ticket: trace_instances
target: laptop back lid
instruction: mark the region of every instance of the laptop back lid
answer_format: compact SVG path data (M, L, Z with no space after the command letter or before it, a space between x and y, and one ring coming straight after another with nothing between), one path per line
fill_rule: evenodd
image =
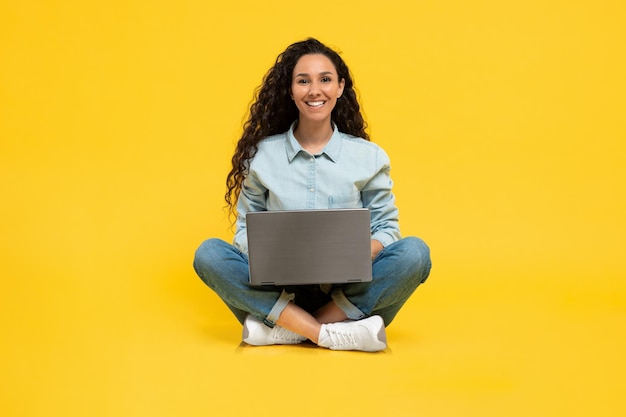
M369 209L342 209L250 212L246 215L250 280L251 285L291 285L328 284L372 281L370 214Z

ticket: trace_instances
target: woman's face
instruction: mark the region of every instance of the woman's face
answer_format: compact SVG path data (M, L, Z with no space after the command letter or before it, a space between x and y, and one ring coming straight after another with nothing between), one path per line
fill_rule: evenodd
M336 104L338 98L342 95L345 83L344 79L339 79L336 68L330 59L322 54L308 54L301 57L295 65L292 76L291 95L298 109L301 120L324 122L330 120L331 113Z

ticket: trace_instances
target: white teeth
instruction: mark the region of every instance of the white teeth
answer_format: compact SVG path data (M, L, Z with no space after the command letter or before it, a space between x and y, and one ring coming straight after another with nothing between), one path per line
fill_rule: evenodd
M307 105L314 107L318 107L324 104L324 102L323 101L320 101L316 102L307 102Z

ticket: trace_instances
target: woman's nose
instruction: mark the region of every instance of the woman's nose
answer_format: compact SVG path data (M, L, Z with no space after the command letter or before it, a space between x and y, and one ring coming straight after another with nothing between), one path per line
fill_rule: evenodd
M319 94L319 84L315 82L311 82L309 85L309 90L308 94L311 96L315 96Z

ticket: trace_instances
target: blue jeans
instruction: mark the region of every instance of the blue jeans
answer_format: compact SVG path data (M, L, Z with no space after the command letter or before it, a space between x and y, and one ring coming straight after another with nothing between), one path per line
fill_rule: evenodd
M426 281L431 269L430 251L427 245L420 239L413 237L407 237L385 247L372 262L372 282L343 284L330 286L320 285L290 286L250 286L249 281L248 259L246 255L233 246L219 239L209 239L202 243L195 253L194 267L197 274L225 303L242 324L247 314L253 314L272 328L290 300L311 313L332 300L343 310L349 319L357 320L372 315L381 315L386 326L390 324L402 306L419 285Z

